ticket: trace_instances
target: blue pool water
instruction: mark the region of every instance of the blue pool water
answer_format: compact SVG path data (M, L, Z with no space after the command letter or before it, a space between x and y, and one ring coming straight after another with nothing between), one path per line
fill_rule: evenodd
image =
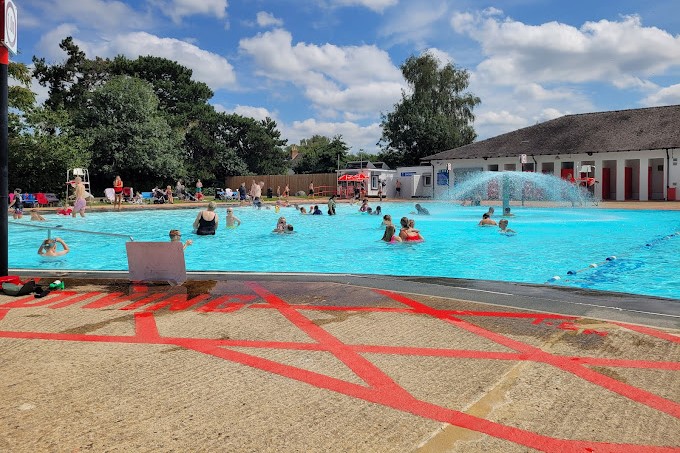
M391 214L396 225L402 215L412 216L426 241L418 244L387 244L379 241L383 231L380 217L358 213L358 206L338 205L337 216L304 216L292 208L283 208L279 214L272 210L235 207L235 214L244 222L240 228L225 229L225 206L219 206L220 228L216 236L201 237L191 234L191 225L199 209L165 211L153 210L130 212L90 213L85 219L51 215L41 225L61 225L65 228L130 235L137 241L167 241L169 229L180 228L185 240L191 238L195 243L185 253L188 270L283 272L352 273L409 276L437 276L557 285L649 295L680 299L680 213L671 211L634 211L587 208L513 208L516 217L510 217L510 227L519 233L514 236L501 235L496 228L476 226L486 207L465 207L432 202L423 204L431 211L431 216L414 216L412 204L383 203L383 212ZM127 270L125 239L65 231L53 231L52 236L61 236L72 247L72 253L60 258L42 258L36 252L46 231L9 224L9 268L85 270ZM296 227L293 235L271 234L279 215L284 215ZM19 223L37 225L26 217ZM605 261L609 256L616 256L617 260ZM555 275L561 278L550 283Z

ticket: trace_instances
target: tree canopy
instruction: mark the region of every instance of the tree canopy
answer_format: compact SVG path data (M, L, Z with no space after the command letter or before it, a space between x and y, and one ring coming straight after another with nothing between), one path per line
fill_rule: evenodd
M205 186L222 186L225 176L255 173L283 174L288 170L289 162L276 122L268 118L262 121L231 114L216 112L210 102L214 92L204 83L194 80L192 70L174 61L154 56L142 56L132 60L121 55L111 59L98 57L88 58L70 36L59 43L66 56L64 61L50 65L44 58L33 57L33 74L24 66L11 65L12 76L21 83L10 90L14 115L10 121L10 184L21 184L25 191L56 191L62 188L66 171L74 166L89 167L95 191L101 192L117 174L129 185L148 190L154 185L169 184L180 178L190 180L201 179ZM48 96L43 106L35 106L35 97L30 90L31 75L43 86L48 87ZM46 174L55 175L53 180L39 177Z
M294 169L296 173L323 173L334 172L337 168L339 164L343 166L347 160L349 147L345 143L340 135L336 136L332 139L319 135L314 135L313 137L301 140L298 149L299 154L294 163Z
M471 143L477 137L472 125L474 118L473 109L481 102L479 98L466 91L469 84L469 75L467 71L456 68L453 64L449 63L441 67L439 60L430 53L425 53L420 56L411 56L401 65L401 71L410 89L410 93L402 92L402 100L394 106L394 111L382 115L381 159L391 166L404 165L418 165L422 157Z

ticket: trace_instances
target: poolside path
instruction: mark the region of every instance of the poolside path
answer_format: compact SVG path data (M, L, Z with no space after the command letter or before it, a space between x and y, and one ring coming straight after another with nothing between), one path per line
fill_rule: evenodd
M576 315L480 302L448 290L450 296L425 294L417 282L375 285L245 275L221 280L191 280L178 288L164 285L133 285L123 280L66 279L66 288L42 298L0 296L0 451L23 452L136 451L289 452L679 452L680 443L680 329L594 319L597 310Z

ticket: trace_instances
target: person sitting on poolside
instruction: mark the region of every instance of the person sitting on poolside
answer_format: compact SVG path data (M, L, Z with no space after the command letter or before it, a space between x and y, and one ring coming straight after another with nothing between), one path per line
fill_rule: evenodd
M493 220L491 219L488 213L484 213L482 217L482 220L477 224L480 226L495 226L498 224Z
M170 241L173 242L181 242L181 233L180 231L176 229L172 229L169 233ZM193 241L190 239L183 244L183 250L184 250L189 246L193 244Z
M416 204L415 206L416 210L416 214L421 215L430 215L430 214L429 210L428 210L420 205L421 204Z
M33 221L46 221L46 220L42 215L38 213L36 209L31 209L30 212L31 212L31 216L30 220Z
M241 225L241 221L238 217L234 216L232 208L227 208L226 227L231 229Z
M508 227L508 223L509 223L507 219L501 219L498 224L500 231L500 233L506 234L510 233L513 234L517 232L509 228Z
M208 205L207 210L203 210L199 212L193 224L196 234L201 235L215 235L217 229L219 218L215 212L216 206L216 202L212 201Z
M70 250L67 244L60 238L56 237L55 239L45 239L39 248L37 253L42 256L46 256L51 257L61 256L67 254ZM60 251L57 251L57 243L61 244L64 249Z
M386 226L383 236L381 239L382 241L390 243L402 242L402 238L397 235L395 235L396 231L396 228L390 222L390 224Z

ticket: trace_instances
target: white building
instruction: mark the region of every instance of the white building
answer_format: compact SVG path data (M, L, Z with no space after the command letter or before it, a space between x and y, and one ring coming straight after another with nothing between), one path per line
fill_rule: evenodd
M353 197L355 188L359 189L363 187L365 195L371 197L377 197L382 186L384 196L389 197L395 197L395 170L391 170L384 162L355 161L346 163L346 168L337 171L338 177L338 195L343 198L349 198Z
M604 200L680 200L680 193L676 193L680 179L680 105L670 106L570 115L422 158L425 166L399 168L396 175L401 179L403 194L405 179L400 175L414 172L419 175L416 187L404 194L404 198L423 196L445 197L447 190L467 173L482 171L523 171L547 173L568 179L572 176L579 180L597 181L592 187L595 197ZM430 186L426 186L426 174L430 175Z

